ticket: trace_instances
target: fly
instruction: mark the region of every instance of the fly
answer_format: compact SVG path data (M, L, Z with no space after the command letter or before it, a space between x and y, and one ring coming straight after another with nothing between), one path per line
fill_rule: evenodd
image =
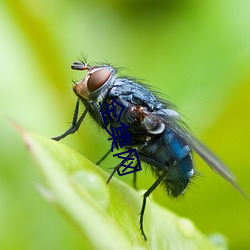
M103 129L112 127L117 129L121 122L128 127L129 134L131 134L131 140L133 147L129 146L126 149L136 148L139 159L149 165L157 178L150 188L144 193L140 216L140 229L145 240L146 240L146 235L143 228L143 219L147 198L155 189L159 184L163 185L170 196L175 197L183 194L189 184L195 173L194 164L192 157L192 151L196 152L211 168L229 182L240 192L246 197L244 193L236 183L236 179L232 173L222 161L202 143L190 133L181 119L180 114L175 110L175 106L169 102L159 98L145 85L127 77L119 77L115 68L107 64L91 66L84 62L74 62L71 67L74 70L78 70L87 71L86 76L74 85L73 90L78 98L76 104L71 127L63 134L52 139L58 141L78 130L87 113L89 113L96 123ZM124 108L119 121L117 117L111 114L111 119L104 123L103 115L99 104L104 105L106 102L109 106L114 105L115 109L120 110L122 105ZM113 176L121 167L121 162L113 170L107 181L108 184ZM85 108L84 112L79 116L79 108L80 102L84 104ZM98 162L99 164L110 152L110 151Z

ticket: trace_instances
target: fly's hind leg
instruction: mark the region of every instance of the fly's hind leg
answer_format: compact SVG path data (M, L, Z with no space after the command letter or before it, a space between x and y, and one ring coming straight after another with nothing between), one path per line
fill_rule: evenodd
M144 193L143 198L142 206L140 214L140 229L145 241L147 240L146 234L145 234L143 226L143 222L144 214L146 206L146 200L148 197L157 187L162 181L164 178L166 174L166 172L163 173L163 174L158 177L158 178L148 190Z

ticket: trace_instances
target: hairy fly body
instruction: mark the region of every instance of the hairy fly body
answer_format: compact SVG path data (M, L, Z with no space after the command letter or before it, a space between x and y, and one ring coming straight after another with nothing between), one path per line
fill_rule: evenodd
M146 235L143 228L143 219L147 198L159 184L163 185L170 196L175 197L183 194L194 174L194 165L192 157L192 151L194 151L215 171L227 180L238 190L244 194L236 183L233 175L229 169L203 144L190 134L183 123L179 114L170 102L160 99L144 85L134 80L127 77L118 77L116 69L108 64L91 66L83 62L74 62L71 68L75 70L84 70L88 72L85 77L74 85L73 89L78 98L75 109L72 125L63 135L53 138L57 141L78 130L83 120L87 113L104 129L111 126L115 128L119 127L121 122L129 127L129 132L131 135L132 147L137 149L139 159L149 165L157 178L156 180L143 196L143 201L140 216L140 228L145 241ZM106 103L110 106L114 106L117 112L121 111L121 106L116 104L116 102L121 104L124 108L119 121L111 112L112 119L106 119L107 123L105 124L100 108L99 103L103 105ZM79 105L81 101L85 105L85 110L78 118ZM114 169L107 182L109 182L114 174L122 165L118 165Z

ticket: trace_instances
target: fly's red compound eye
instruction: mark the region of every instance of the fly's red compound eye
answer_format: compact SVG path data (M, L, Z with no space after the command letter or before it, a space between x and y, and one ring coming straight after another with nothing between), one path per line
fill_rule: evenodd
M109 78L111 73L110 70L103 68L104 69L100 69L90 74L87 84L88 89L91 93L92 92L96 90L102 86L108 79Z

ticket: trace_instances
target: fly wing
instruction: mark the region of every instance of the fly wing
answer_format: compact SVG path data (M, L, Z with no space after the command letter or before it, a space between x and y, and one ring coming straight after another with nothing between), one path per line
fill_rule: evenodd
M233 174L225 164L209 149L201 142L187 131L187 130L178 125L176 126L170 126L173 131L177 133L204 161L217 173L220 175L235 187L241 194L247 198L248 198L241 188L237 185L235 176Z
M180 117L168 115L166 116L158 113L154 113L153 116L164 124L172 130L194 150L211 168L213 170L220 175L235 187L241 194L247 198L248 198L241 188L237 185L235 176L233 174L225 164L209 149L201 142L191 134L185 126L185 125L180 119ZM164 113L169 113L168 111Z

